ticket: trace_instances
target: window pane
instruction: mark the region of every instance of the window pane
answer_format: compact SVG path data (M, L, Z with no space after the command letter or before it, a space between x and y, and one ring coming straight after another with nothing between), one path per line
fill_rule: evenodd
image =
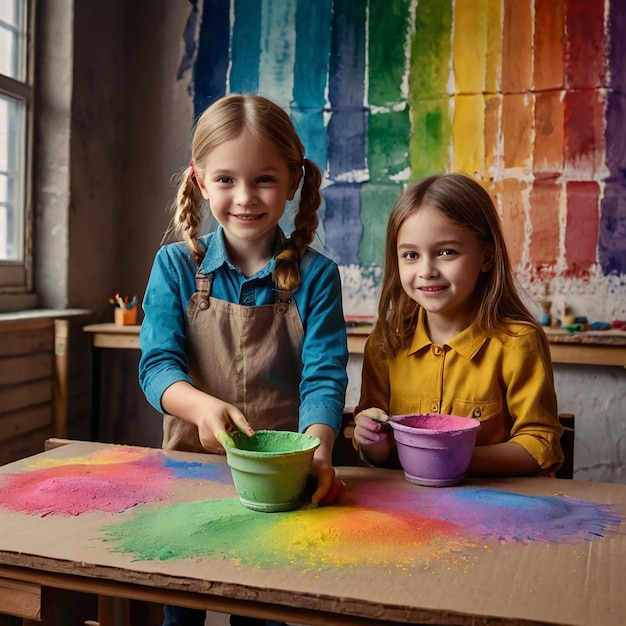
M25 103L6 97L0 96L0 261L23 261L23 250L24 216L23 197L24 163Z
M0 0L0 73L20 81L24 81L26 77L25 73L26 67L26 22L25 9L26 3L20 0Z

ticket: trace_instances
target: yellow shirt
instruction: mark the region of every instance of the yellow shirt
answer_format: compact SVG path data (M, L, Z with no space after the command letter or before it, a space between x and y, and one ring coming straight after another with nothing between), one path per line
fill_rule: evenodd
M355 410L355 415L366 408L377 407L392 415L419 413L438 413L472 417L481 422L476 445L493 444L511 440L524 447L545 471L558 467L563 459L560 443L562 428L559 422L551 361L537 329L527 324L509 324L507 329L512 335L501 331L491 337L477 331L476 326L471 326L443 345L431 343L425 327L423 311L420 311L418 323L411 345L398 351L389 361L381 346L368 339L365 347L360 401Z

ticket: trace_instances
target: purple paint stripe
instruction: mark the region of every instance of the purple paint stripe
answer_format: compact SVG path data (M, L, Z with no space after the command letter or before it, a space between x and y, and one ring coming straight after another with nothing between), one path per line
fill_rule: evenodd
M365 88L365 39L366 5L365 1L337 0L333 7L331 57L329 67L329 97L332 114L328 129L329 154L328 159L330 179L335 179L339 176L365 168L366 140L366 118L364 106ZM350 209L358 211L358 204Z
M623 178L619 180L607 180L601 206L601 211L598 244L598 256L604 275L626 275L626 201L626 183Z
M626 93L626 38L624 35L626 32L626 2L623 0L611 0L609 4L608 29L608 34L609 38L608 47L609 79L611 88L622 93Z

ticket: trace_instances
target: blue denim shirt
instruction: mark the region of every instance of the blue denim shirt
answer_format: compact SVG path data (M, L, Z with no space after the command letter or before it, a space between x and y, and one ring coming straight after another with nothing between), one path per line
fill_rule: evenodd
M342 304L339 271L334 261L309 248L300 263L301 285L292 295L303 324L302 358L303 368L300 389L300 406L299 427L301 431L316 423L330 425L337 433L340 428L347 384L346 366L348 357L347 340ZM139 382L147 399L157 410L162 411L161 398L166 389L177 381L193 382L189 375L186 354L186 307L195 290L196 269L187 246L181 242L162 246L156 255L143 300L144 319L141 326L140 337L141 356L139 366ZM222 229L218 227L216 231L201 238L208 249L200 268L201 273L213 273L212 297L249 306L271 304L275 302L274 284L272 277L275 262L273 257L264 268L248 278L229 260ZM281 238L278 237L274 258L281 248Z

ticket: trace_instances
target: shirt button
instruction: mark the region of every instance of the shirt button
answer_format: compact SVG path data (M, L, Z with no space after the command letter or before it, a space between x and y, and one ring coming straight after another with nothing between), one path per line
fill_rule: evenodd
M439 409L438 403L432 403L430 407L431 413L437 413Z
M474 418L478 418L481 417L482 413L480 407L475 407L472 413L472 417Z
M441 356L441 355L443 351L440 345L433 345L432 347L432 351L435 356Z

